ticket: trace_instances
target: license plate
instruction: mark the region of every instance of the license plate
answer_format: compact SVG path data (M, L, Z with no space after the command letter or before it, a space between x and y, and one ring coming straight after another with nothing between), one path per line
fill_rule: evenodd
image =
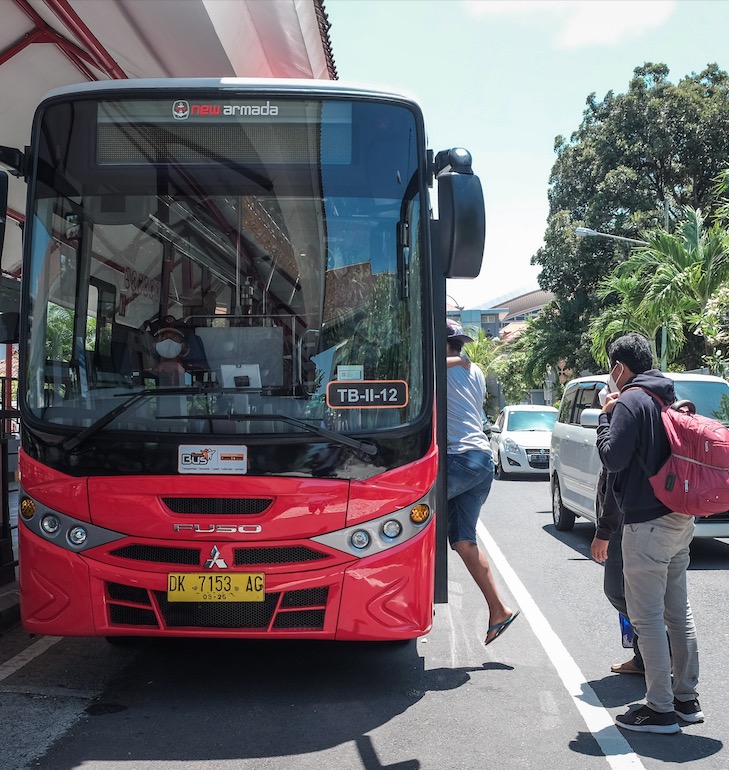
M262 602L265 598L265 575L261 573L170 573L168 577L167 599L171 602Z

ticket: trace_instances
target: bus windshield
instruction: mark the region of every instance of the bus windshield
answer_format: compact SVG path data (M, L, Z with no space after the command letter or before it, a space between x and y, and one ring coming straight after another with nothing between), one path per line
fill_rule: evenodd
M33 129L39 149L26 235L30 240L27 289L28 331L24 398L32 419L81 431L102 421L105 431L226 435L238 433L310 435L306 424L344 433L399 427L419 417L431 396L423 362L424 308L421 219L428 216L421 159L424 140L417 114L401 104L333 98L176 98L105 98L87 96L47 104ZM332 406L328 385L359 382L366 408ZM377 400L394 381L399 389L391 405ZM105 421L123 401L131 404ZM127 402L143 390L150 395Z

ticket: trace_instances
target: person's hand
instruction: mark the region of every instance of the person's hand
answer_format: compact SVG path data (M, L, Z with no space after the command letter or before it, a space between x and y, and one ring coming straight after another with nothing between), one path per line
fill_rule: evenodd
M609 541L596 538L595 536L591 544L591 555L594 560L599 563L607 561Z
M610 414L614 407L616 401L619 397L621 393L609 393L607 396L606 401L604 405L600 411L605 414Z

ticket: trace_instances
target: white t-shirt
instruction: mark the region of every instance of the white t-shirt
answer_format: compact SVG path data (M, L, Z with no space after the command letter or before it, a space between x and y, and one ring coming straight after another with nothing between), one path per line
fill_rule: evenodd
M476 364L472 363L468 370L459 365L447 368L447 454L454 454L475 450L491 452L490 444L483 430L482 418L483 404L486 392L485 376Z

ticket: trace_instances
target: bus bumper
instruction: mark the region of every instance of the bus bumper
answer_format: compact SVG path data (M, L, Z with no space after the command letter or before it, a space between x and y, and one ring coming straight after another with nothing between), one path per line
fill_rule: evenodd
M201 603L176 605L166 601L167 572L126 569L61 549L21 526L19 572L21 591L21 621L29 633L66 636L170 636L260 638L310 638L369 641L404 640L427 634L432 624L435 525L433 520L417 536L399 546L360 560L295 573L267 573L265 603L236 603L237 607Z

